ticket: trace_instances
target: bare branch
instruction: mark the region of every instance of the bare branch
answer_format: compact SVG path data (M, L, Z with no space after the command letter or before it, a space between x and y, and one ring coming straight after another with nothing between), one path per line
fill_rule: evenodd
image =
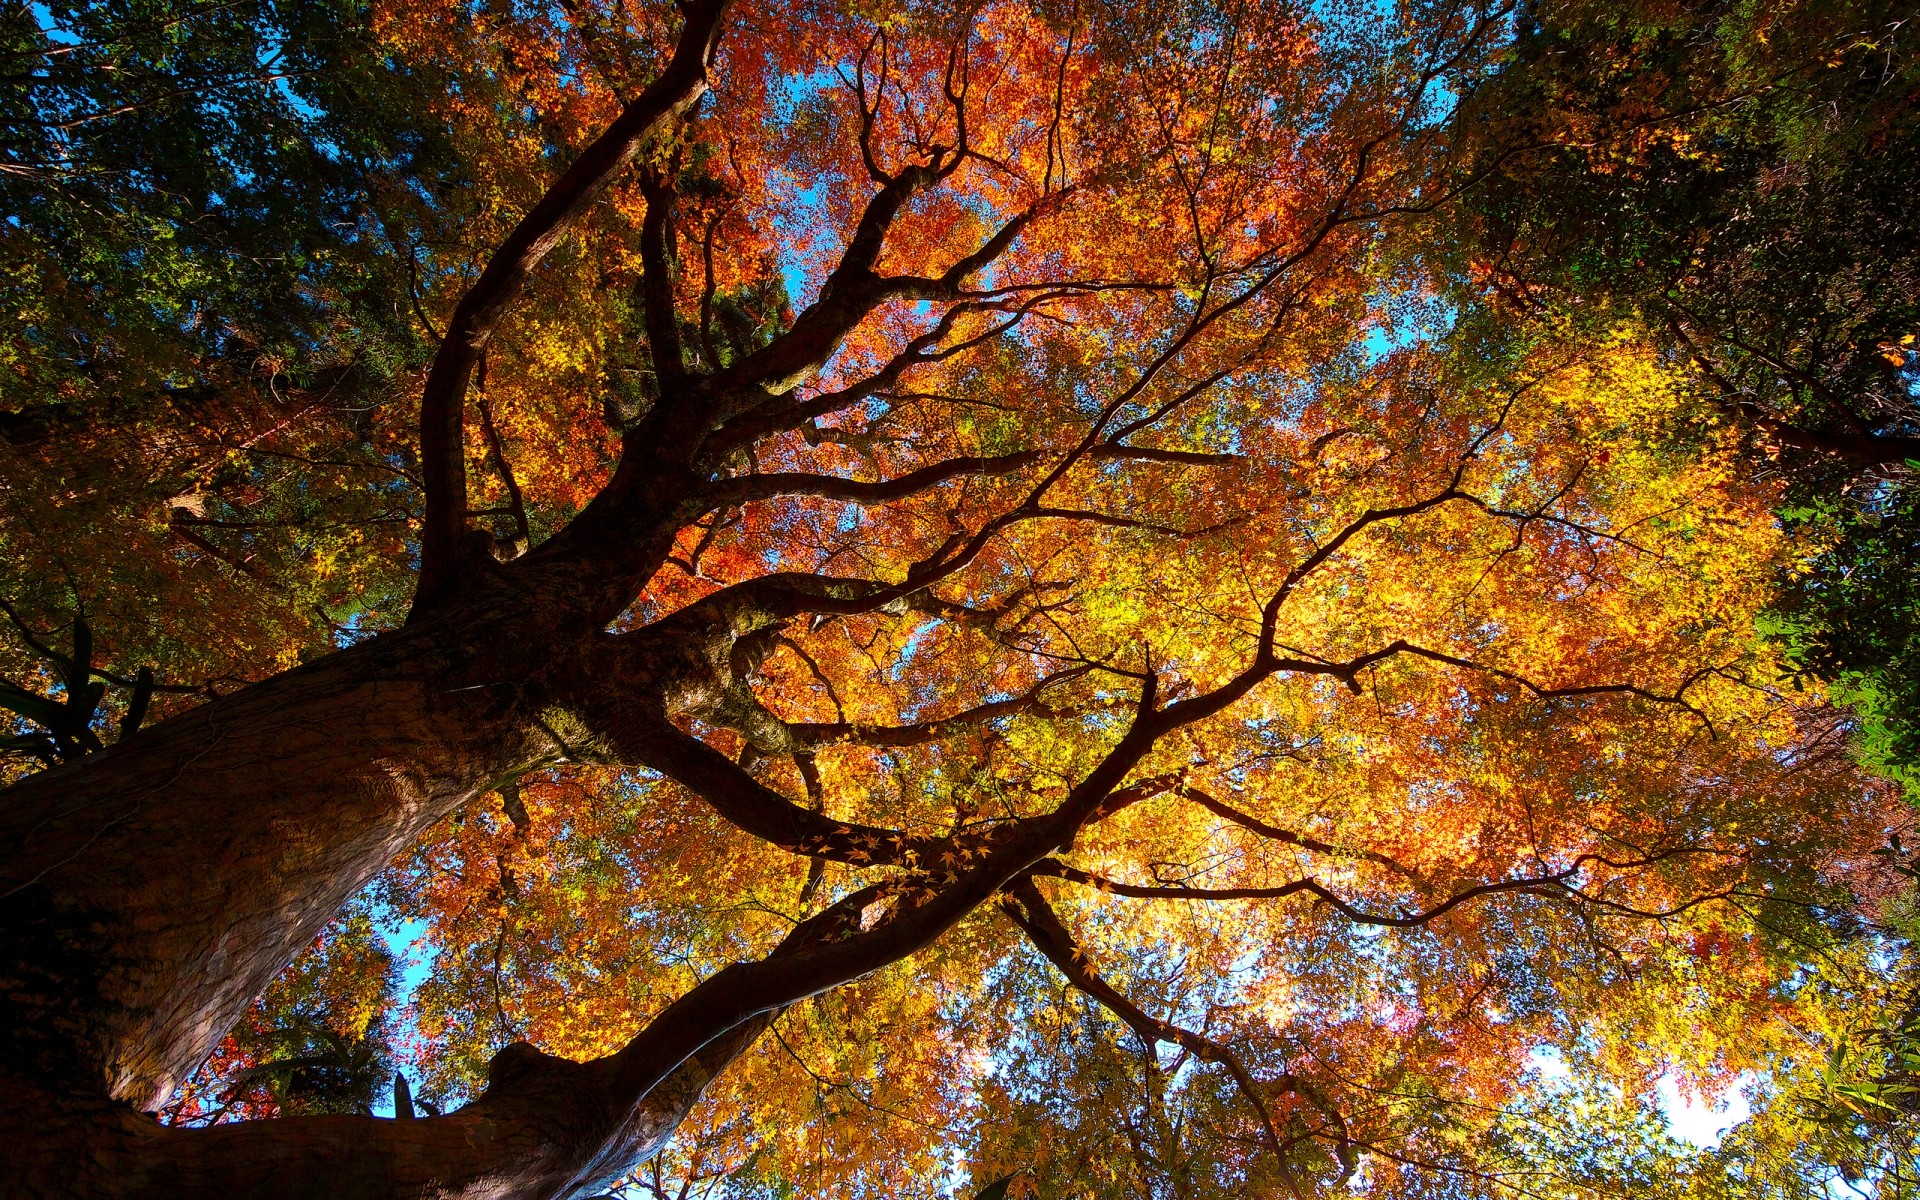
M1074 986L1119 1016L1147 1043L1168 1042L1179 1045L1200 1059L1226 1068L1243 1097L1256 1112L1268 1148L1276 1156L1283 1180L1295 1197L1305 1198L1286 1160L1281 1133L1255 1079L1234 1053L1216 1041L1149 1015L1091 969L1087 955L1075 943L1071 935L1028 877L1021 880L1002 898L1001 909ZM1290 1073L1270 1083L1282 1091L1302 1094L1297 1078Z
M1201 466L1225 466L1246 462L1243 456L1224 453L1213 453L1133 446L1110 441L1091 448L1086 456L1091 460L1127 460Z
M1043 700L1046 692L1064 682L1087 674L1092 668L1083 666L1061 671L1042 679L1029 691L1021 695L972 707L949 716L907 725L891 726L845 722L823 723L788 723L788 729L803 745L814 746L847 743L876 747L901 747L925 744L971 730L1003 718L1037 711L1051 716L1057 711Z
M650 165L639 172L640 187L647 203L640 236L642 267L641 286L644 321L650 354L663 391L677 386L687 375L685 359L680 337L675 297L676 251L673 223L674 188L668 171Z
M1420 875L1391 858L1376 852L1341 848L1267 823L1189 785L1184 785L1175 792L1183 798L1199 804L1223 818L1262 837L1296 846L1317 853L1338 857L1357 858L1376 863L1404 877L1419 881Z
M794 852L848 862L871 863L890 856L888 850L905 846L911 839L897 830L836 821L799 805L760 783L751 774L705 743L673 726L662 714L628 710L623 721L596 721L596 727L611 730L616 754L660 772L691 790L728 821L752 836Z
M1714 893L1667 912L1644 912L1586 893L1568 883L1595 862L1618 871L1650 866L1684 854L1723 855L1727 852L1684 846L1636 860L1613 860L1596 853L1581 854L1567 869L1543 875L1498 881L1469 887L1424 910L1392 916L1363 911L1311 877L1271 887L1199 888L1173 884L1137 885L1107 879L1051 859L1033 868L1034 875L1049 875L1114 895L1132 898L1198 901L1271 900L1306 894L1331 907L1352 923L1389 928L1418 928L1464 904L1483 897L1509 893L1534 894L1596 904L1646 919L1660 919L1729 893Z
M783 396L824 365L846 337L872 310L894 299L945 301L961 300L961 288L969 278L1004 254L1030 222L1058 203L1065 192L1047 196L1007 221L972 253L958 259L940 277L883 277L873 272L894 219L913 195L943 179L956 160L937 155L931 164L904 168L869 200L847 249L814 303L801 313L785 334L714 376L711 389L715 395L732 397L717 414L722 421Z
M944 460L888 480L868 482L800 472L782 472L743 476L712 484L704 493L713 503L731 505L789 495L815 496L870 506L911 496L958 477L989 477L1014 473L1040 461L1042 456L1036 450L989 457L965 456Z
M523 495L514 472L506 456L504 445L495 425L490 404L485 394L485 357L483 352L478 370L476 396L482 431L487 444L490 462L508 493L508 512L514 523L516 536L513 551L514 555L524 554L531 545L531 530Z

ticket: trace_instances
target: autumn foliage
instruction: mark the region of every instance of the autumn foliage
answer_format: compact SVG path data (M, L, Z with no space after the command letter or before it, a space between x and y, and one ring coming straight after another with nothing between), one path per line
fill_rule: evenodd
M1802 1069L1876 969L1861 927L1899 910L1910 809L1847 753L1849 722L1756 631L1756 618L1820 545L1776 520L1784 487L1655 329L1515 315L1472 253L1463 205L1487 175L1449 120L1460 100L1509 67L1514 14L1501 5L490 4L385 0L340 10L341 62L379 83L358 115L315 73L260 83L269 128L353 175L291 280L278 340L184 266L156 331L118 340L99 263L62 267L94 297L45 302L7 346L0 535L16 627L7 678L50 695L75 612L87 615L107 731L139 666L155 669L154 716L101 753L13 760L23 806L70 777L167 790L256 778L261 795L394 796L259 838L323 847L258 869L348 905L247 924L262 993L140 1059L105 1016L75 1074L161 1121L100 1158L163 1194L233 1177L271 1195L325 1186L310 1164L345 1161L367 1194L902 1195L1167 1196L1735 1194L1665 1133L1650 1100L1663 1078L1705 1095ZM532 1136L429 1191L397 1139L514 1121L523 1061L607 1099L565 1137ZM134 756L312 678L338 689L341 726L281 763ZM25 832L7 886L55 912L139 845L145 812L57 859ZM5 229L9 255L45 275L66 250L32 221ZM396 1071L411 1084L416 1125L375 1116ZM151 196L57 171L137 214ZM243 813L207 833L223 846L253 837ZM705 1093L682 1120L661 1096ZM188 266L234 250L185 246Z

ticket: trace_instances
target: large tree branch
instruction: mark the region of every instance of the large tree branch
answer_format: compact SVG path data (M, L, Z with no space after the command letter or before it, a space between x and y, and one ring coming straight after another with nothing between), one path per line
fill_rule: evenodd
M789 495L815 496L870 506L915 495L950 479L961 477L989 477L1015 473L1041 460L1042 455L1035 450L995 456L961 456L925 466L892 479L869 482L801 472L775 472L728 479L710 486L703 495L714 505L731 505Z
M830 576L799 572L776 572L721 588L634 634L624 636L639 638L683 637L721 628L736 636L777 625L804 614L849 615L868 612L887 604L896 588L880 581L846 576Z
M685 379L686 368L675 295L676 270L673 219L674 183L665 173L650 166L640 172L641 187L646 203L640 242L642 262L641 290L648 347L662 391L668 391Z
M645 144L673 130L706 90L708 64L720 37L729 0L690 0L678 44L665 70L574 161L498 247L481 275L460 299L428 375L421 401L421 463L426 496L421 546L421 573L415 600L415 613L433 605L457 589L466 531L467 488L463 436L465 396L478 359L535 268L591 202L636 155Z
M136 1123L122 1131L121 1143L103 1153L106 1166L148 1193L262 1198L348 1196L414 1200L423 1195L470 1198L512 1196L562 1198L599 1189L662 1149L714 1077L753 1042L783 1006L773 1003L722 1025L655 1073L622 1072L618 1055L580 1064L548 1055L523 1042L506 1046L489 1064L487 1089L477 1101L447 1115L396 1121L357 1116L297 1117L186 1129ZM797 956L859 927L860 914L880 893L866 888L795 927L762 964ZM115 1162L115 1151L128 1154L126 1163Z
M1045 507L1033 507L1020 514L1025 520L1059 520L1097 525L1103 527L1140 530L1182 539L1203 537L1246 522L1250 518L1246 516L1233 517L1207 525L1187 529L1142 519L1088 510Z
M1055 848L1071 842L1076 832L1111 800L1125 777L1152 746L1154 738L1138 718L1126 734L1051 814L998 826L940 876L911 876L889 887L891 910L863 931L805 953L728 966L673 1003L613 1058L620 1089L642 1095L694 1051L739 1022L849 981L921 950ZM1152 712L1155 689L1148 679L1141 698L1140 713Z
M993 829L949 835L919 835L860 823L836 821L769 788L738 763L672 724L656 706L603 694L584 705L582 715L617 759L651 768L685 786L741 831L795 853L862 866L893 864L912 868L979 852L1001 834ZM907 726L784 723L760 705L744 687L737 684L718 704L711 718L741 732L761 755L806 755L822 744L853 742L878 746L918 745L969 730L998 719L1044 708L1043 693L1049 687L1086 673L1087 668L1074 668L1049 677L1025 695L980 705L945 718ZM1145 795L1139 786L1116 793L1115 803L1131 803Z
M839 822L796 803L758 781L749 772L701 740L679 730L663 715L637 701L589 715L595 731L608 739L618 758L651 768L690 789L730 823L754 837L792 852L852 863L871 863L896 856L912 839L900 831L855 823Z
M1245 456L1227 453L1212 453L1128 445L1114 439L1091 448L1086 456L1091 460L1126 460L1200 466L1225 466L1246 462Z
M1448 485L1438 493L1407 504L1366 510L1290 570L1263 608L1255 656L1240 673L1215 690L1178 701L1159 712L1142 712L1141 720L1153 736L1222 711L1269 676L1285 672L1331 676L1357 691L1359 672L1400 654L1410 655L1507 679L1544 700L1623 693L1683 707L1705 721L1705 716L1685 699L1685 691L1707 672L1696 672L1669 696L1635 684L1613 683L1555 687L1539 684L1518 673L1397 640L1380 649L1342 661L1280 654L1277 639L1279 613L1297 588L1353 539L1374 525L1413 516L1458 500L1506 520L1535 520L1539 514L1498 511L1461 488L1465 468L1498 424L1478 436L1458 460ZM648 634L682 636L694 629L726 628L736 637L806 614L853 614L902 603L976 556L994 533L1016 521L1056 515L1078 519L1101 519L1101 515L1045 509L1032 502L996 517L956 547L942 547L896 584L788 573L769 576L723 589L648 629ZM1118 523L1133 523L1124 518L1105 518Z
M1888 467L1920 460L1920 438L1897 435L1854 435L1817 432L1769 417L1764 423L1770 434L1781 444L1790 448L1832 455L1861 468Z
M1509 681L1540 699L1546 700L1611 695L1630 695L1658 703L1674 705L1691 713L1712 733L1713 727L1707 715L1686 699L1685 694L1695 683L1713 673L1713 668L1703 668L1692 673L1671 693L1664 694L1636 684L1611 683L1555 687L1539 684L1514 671L1431 650L1400 639L1379 650L1348 661L1336 675L1353 686L1358 671L1393 656L1403 654L1470 670Z
M1670 318L1667 326L1720 396L1715 405L1735 417L1750 420L1781 446L1835 457L1862 469L1891 466L1920 459L1920 438L1895 434L1855 433L1833 433L1807 429L1767 411L1715 366L1678 320ZM1841 408L1857 426L1860 418L1824 384L1746 344L1716 333L1715 337L1753 355Z

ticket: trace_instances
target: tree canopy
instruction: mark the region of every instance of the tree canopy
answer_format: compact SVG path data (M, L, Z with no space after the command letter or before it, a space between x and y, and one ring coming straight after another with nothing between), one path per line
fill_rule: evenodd
M0 387L0 705L15 717L1 749L0 1069L33 1109L15 1170L23 1194L356 1196L1747 1197L1914 1194L1920 1043L1914 986L1915 567L1915 77L1896 6L1540 3L754 3L142 2L20 7L5 26ZM1744 1088L1754 1114L1711 1148L1676 1138L1655 1101L1661 1084L1711 1098Z
M1796 668L1835 686L1860 710L1873 762L1905 779L1919 762L1914 623L1910 464L1920 458L1915 394L1920 301L1913 107L1917 81L1902 11L1896 6L1846 3L1810 5L1692 4L1631 10L1574 4L1546 8L1516 36L1514 65L1468 103L1460 123L1491 178L1468 202L1483 218L1471 253L1506 309L1599 331L1627 321L1687 372L1708 423L1730 425L1787 485L1782 511L1790 522L1815 526L1824 551L1782 592L1772 621Z

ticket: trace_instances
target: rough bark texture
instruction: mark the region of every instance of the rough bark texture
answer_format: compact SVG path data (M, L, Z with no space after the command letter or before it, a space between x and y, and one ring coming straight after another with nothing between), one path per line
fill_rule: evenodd
M732 989L723 1012L699 999L681 1011L697 1013L630 1054L579 1065L522 1046L502 1051L483 1099L449 1116L407 1122L357 1117L300 1118L196 1130L165 1130L148 1114L198 1065L259 991L386 862L465 801L536 761L601 754L618 724L605 713L713 712L726 698L748 634L775 620L751 596L708 605L618 639L602 632L617 598L664 555L672 521L658 534L567 555L551 543L411 624L146 729L126 742L8 789L0 806L0 1087L33 1117L0 1153L0 1196L563 1196L658 1149L709 1078L746 1046L778 1007L815 988ZM686 472L647 471L653 501L670 508ZM878 946L855 975L898 955ZM624 690L610 702L605 688L616 665ZM613 522L590 510L579 522Z
M0 828L0 1086L37 1117L0 1158L0 1195L547 1196L573 1191L585 1163L626 1164L658 1147L705 1085L764 1026L765 1012L713 1026L667 1050L653 1087L610 1088L612 1065L567 1063L521 1045L501 1052L485 1098L449 1116L405 1122L346 1117L304 1118L193 1130L165 1130L148 1115L202 1060L263 987L387 861L461 804L511 772L561 753L589 753L570 701L583 684L579 651L601 639L594 612L536 600L505 584L412 625L191 711L79 763L37 775L6 793ZM631 650L664 684L661 701L680 708L716 694L698 681L726 652L685 621L666 636L637 639Z
M607 538L601 555L536 554L510 585L469 542L462 433L468 375L532 272L589 203L652 140L671 134L703 93L729 0L689 3L677 47L659 76L573 161L503 243L460 303L428 377L420 422L427 506L421 585L409 628L265 682L146 732L92 760L43 774L8 792L0 818L0 1043L10 1074L59 1089L83 1087L136 1107L156 1107L204 1056L263 985L381 865L476 791L555 748L539 718L541 669L615 614L655 566L672 534L665 507L636 513L636 496L662 484L683 495L688 474L630 460L581 532L602 533L611 507L644 535Z
M610 1060L583 1065L545 1055L523 1043L504 1048L490 1067L489 1089L478 1101L446 1116L407 1120L382 1120L348 1116L314 1116L182 1130L168 1129L120 1104L78 1101L36 1089L14 1094L43 1113L58 1113L42 1137L16 1140L0 1156L4 1194L24 1198L272 1197L287 1200L443 1200L564 1195L608 1183L628 1165L657 1153L715 1076L765 1029L765 1017L739 1026L681 1065L637 1105L623 1103L610 1088Z
M440 627L415 630L337 654L166 722L89 760L38 775L10 791L0 817L0 929L0 1033L8 1062L26 1076L88 1086L140 1108L157 1107L210 1050L249 1000L382 864L477 790L548 748L528 736L519 696L491 685L470 640Z

